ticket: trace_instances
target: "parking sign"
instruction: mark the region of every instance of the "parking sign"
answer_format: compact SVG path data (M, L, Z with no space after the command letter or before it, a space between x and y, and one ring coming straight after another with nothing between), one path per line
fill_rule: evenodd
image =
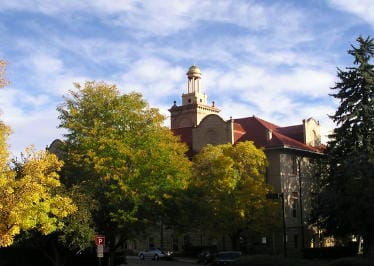
M97 246L101 245L104 246L105 244L105 236L103 235L98 235L95 237L95 241Z

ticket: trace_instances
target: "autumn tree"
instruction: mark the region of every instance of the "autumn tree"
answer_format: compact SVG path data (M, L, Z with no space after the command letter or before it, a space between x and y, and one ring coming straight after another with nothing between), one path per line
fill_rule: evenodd
M358 235L364 237L364 254L374 256L374 217L373 212L374 196L374 68L372 61L374 54L374 43L371 37L366 38L358 37L358 47L352 46L348 53L354 57L354 65L343 70L339 69L337 74L338 80L331 95L341 103L331 118L337 124L328 144L326 168L323 172L327 173L322 181L322 189L319 199L319 204L317 209L318 217L317 221L320 226L327 229L329 233L338 236Z
M65 188L61 183L58 174L63 164L55 155L44 151L35 151L33 147L27 148L21 156L21 160L11 159L8 149L7 139L11 132L10 128L0 120L0 231L0 247L6 247L12 245L15 241L19 241L24 235L37 233L45 237L52 234L57 231L67 230L66 222L71 216L77 212L77 205L75 205L71 196L66 192ZM5 62L0 60L0 88L5 86L7 82L4 76Z
M194 211L198 213L199 217L194 217L193 223L195 228L199 228L212 234L220 236L227 234L230 236L234 247L238 248L238 244L239 236L245 231L260 233L264 233L268 232L269 228L277 223L277 219L279 214L277 204L266 199L266 195L271 191L271 188L265 184L265 172L267 164L267 160L263 151L255 147L253 142L248 141L246 142L241 142L235 145L227 144L214 146L208 145L201 150L193 159L193 172L190 190L194 196L191 202L195 202Z
M0 174L0 193L1 197L0 204L0 246L5 247L11 245L16 237L20 232L35 229L46 235L60 229L64 226L62 219L76 211L76 207L70 198L59 192L60 183L58 174L57 173L63 164L55 156L44 151L36 152L30 149L26 150L27 159L22 167L22 171L18 173L7 166L7 162L2 159L2 168Z
M67 130L64 141L64 152L66 156L66 170L70 179L65 182L73 184L83 184L99 204L98 209L95 213L98 232L106 235L110 248L114 250L125 241L144 229L144 226L157 223L166 215L165 202L172 200L173 191L186 187L188 179L190 162L185 155L186 147L162 124L165 118L155 108L150 108L139 93L121 94L116 86L100 82L87 82L82 86L76 83L76 89L70 92L63 104L58 107L61 122L60 127Z

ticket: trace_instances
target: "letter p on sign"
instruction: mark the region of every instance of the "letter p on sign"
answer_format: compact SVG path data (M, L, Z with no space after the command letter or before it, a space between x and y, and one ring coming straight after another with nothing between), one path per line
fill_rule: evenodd
M95 241L97 246L102 245L104 246L105 244L105 236L101 235L97 235L95 238Z

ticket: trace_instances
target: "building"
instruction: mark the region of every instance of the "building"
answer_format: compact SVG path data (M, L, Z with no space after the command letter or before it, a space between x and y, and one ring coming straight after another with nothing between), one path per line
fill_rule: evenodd
M279 126L275 124L254 116L225 120L219 115L220 109L216 107L214 102L209 105L201 83L202 75L201 70L196 66L191 66L187 73L187 91L182 94L182 102L179 106L175 101L170 110L170 129L188 145L190 157L200 151L205 145L210 144L216 145L229 143L233 144L248 140L253 141L256 146L263 148L269 163L266 175L266 182L274 187L278 199L284 202L284 230L275 231L271 236L265 236L258 242L274 253L284 253L284 238L286 241L286 249L289 254L298 254L302 248L316 246L319 241L318 231L313 229L308 223L311 207L312 188L315 181L312 169L314 160L322 156L323 152L321 145L320 127L319 122L312 118L302 120L301 124L288 126ZM216 245L220 249L230 249L230 241L212 239L208 236L194 235L193 232L187 233L182 237L177 236L161 223L155 228L150 228L149 232L135 241L128 241L128 249L138 250L152 246L158 246L176 251L183 251L184 246L209 246ZM51 144L51 151L58 150L59 140Z
M190 156L197 153L207 144L215 145L229 143L234 144L243 141L252 140L257 147L263 147L269 163L265 182L272 185L284 202L285 231L288 253L295 253L305 247L313 246L317 236L307 222L310 214L312 185L315 180L312 171L313 160L323 155L319 122L312 118L302 120L301 124L283 127L254 116L242 118L225 120L219 116L220 110L216 107L214 101L210 106L207 102L207 95L203 93L201 81L202 75L201 70L193 64L187 72L187 92L182 94L182 104L178 106L175 102L169 110L171 115L171 130L177 135L188 145ZM275 232L272 237L273 249L276 253L281 251L283 244L283 232ZM270 240L263 239L264 243Z

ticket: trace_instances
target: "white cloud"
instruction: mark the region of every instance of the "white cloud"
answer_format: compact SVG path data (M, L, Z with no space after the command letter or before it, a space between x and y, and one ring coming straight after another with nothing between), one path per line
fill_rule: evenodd
M175 99L180 104L181 94L186 91L186 72L189 66L194 63L202 67L204 87L210 102L214 100L225 118L250 116L254 114L280 125L300 123L303 118L314 116L324 124L324 113L335 106L327 94L335 78L336 71L335 66L344 63L346 52L342 47L344 42L347 48L357 33L351 33L353 26L357 27L357 19L345 14L337 20L335 16L341 12L332 12L324 2L316 7L313 3L307 6L291 1L209 0L174 1L154 0L150 1L132 0L88 0L76 1L14 0L0 2L0 10L15 17L0 26L0 30L12 46L1 44L0 54L9 57L11 63L8 72L12 85L1 92L0 105L4 114L0 117L14 124L15 134L12 139L13 146L35 143L41 147L47 144L52 136L60 134L54 129L56 122L52 111L61 100L60 96L73 87L72 82L83 83L88 80L103 80L109 83L115 83L125 91L135 90L142 93L151 106L158 106L165 115ZM362 8L350 6L348 1L331 1L334 7L354 13L371 22L374 13L368 1L360 1ZM49 113L49 119L44 119L38 113ZM46 129L41 134L33 125ZM41 135L48 141L34 137Z
M35 145L36 149L40 150L51 144L52 141L57 138L62 138L63 130L57 128L58 125L57 114L54 110L38 110L40 112L26 115L28 119L18 118L11 123L7 123L11 126L13 133L9 136L10 149L12 152L13 156L16 156L23 152L25 148L31 145Z
M159 58L153 57L148 58L141 58L133 64L129 70L123 74L121 79L118 84L120 88L124 89L127 91L140 91L150 104L154 106L162 105L163 102L171 101L170 97L176 93L182 85L186 70L178 66L173 66L168 62ZM182 93L181 89L179 93Z
M363 20L365 21L373 27L374 27L374 4L372 0L330 0L327 2L329 2L331 6L343 11L350 13L352 13L359 17Z
M44 54L37 54L31 56L31 66L36 72L41 73L44 75L48 75L61 72L63 69L63 63L60 59Z
M4 121L12 129L12 133L9 138L10 149L14 156L17 155L30 145L35 144L37 149L43 149L47 145L55 138L60 137L62 131L56 128L58 124L57 117L57 112L54 105L48 104L50 99L48 95L42 94L33 96L10 86L2 90L0 99L1 113L0 120Z

